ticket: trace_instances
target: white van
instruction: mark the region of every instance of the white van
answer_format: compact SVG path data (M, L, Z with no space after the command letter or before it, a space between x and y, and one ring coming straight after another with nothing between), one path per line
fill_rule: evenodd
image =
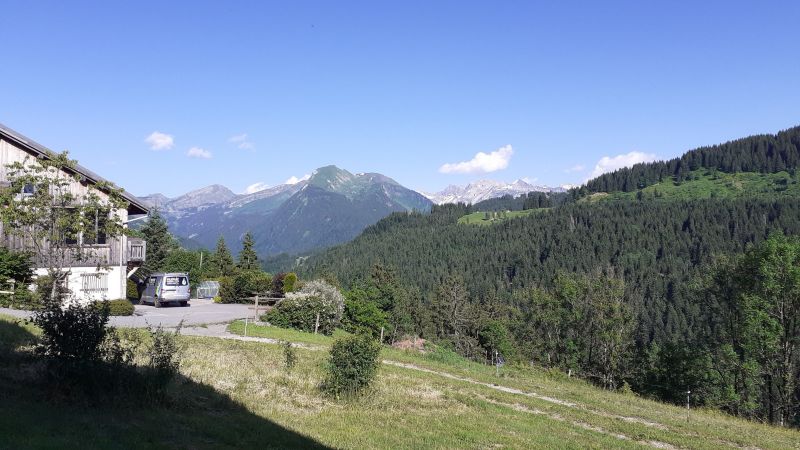
M178 303L182 306L188 306L191 295L188 273L154 273L148 279L141 298L141 303L152 303L157 309L166 303Z

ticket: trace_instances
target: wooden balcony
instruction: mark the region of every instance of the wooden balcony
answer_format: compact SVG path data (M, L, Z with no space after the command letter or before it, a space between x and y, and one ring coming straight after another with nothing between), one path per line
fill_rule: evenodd
M127 260L129 264L133 263L138 264L142 264L146 259L146 243L143 239L133 238L129 238L127 241Z

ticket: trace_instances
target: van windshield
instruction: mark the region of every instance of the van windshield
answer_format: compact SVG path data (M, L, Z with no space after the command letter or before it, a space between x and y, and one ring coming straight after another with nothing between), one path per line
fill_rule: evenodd
M188 279L185 277L166 277L165 284L168 286L184 286L188 285Z

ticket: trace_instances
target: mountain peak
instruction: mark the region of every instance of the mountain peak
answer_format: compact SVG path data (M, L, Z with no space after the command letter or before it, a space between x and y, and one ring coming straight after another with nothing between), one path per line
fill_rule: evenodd
M347 171L339 168L333 164L315 169L308 181L309 185L315 186L329 191L338 192L342 186L349 184L353 180L354 175Z
M436 204L453 203L462 203L473 204L491 198L496 198L508 195L515 197L534 191L543 192L560 192L564 190L563 188L555 188L534 185L527 181L519 179L510 184L498 181L486 179L482 179L473 182L463 187L459 186L451 185L439 192L425 195Z

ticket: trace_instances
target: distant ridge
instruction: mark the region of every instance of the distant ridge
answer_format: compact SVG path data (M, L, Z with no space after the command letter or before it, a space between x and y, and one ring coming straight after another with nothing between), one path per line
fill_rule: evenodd
M224 186L214 185L195 190L175 198L169 198L161 194L151 194L141 198L145 202L158 207L166 218L172 232L181 239L212 249L221 235L235 252L239 250L242 236L250 230L256 240L256 251L264 257L284 252L293 253L309 251L341 243L353 238L365 228L393 212L410 211L428 211L433 203L422 195L404 187L389 177L376 173L364 173L354 174L332 165L319 168L307 179L271 187L249 194L236 194Z

